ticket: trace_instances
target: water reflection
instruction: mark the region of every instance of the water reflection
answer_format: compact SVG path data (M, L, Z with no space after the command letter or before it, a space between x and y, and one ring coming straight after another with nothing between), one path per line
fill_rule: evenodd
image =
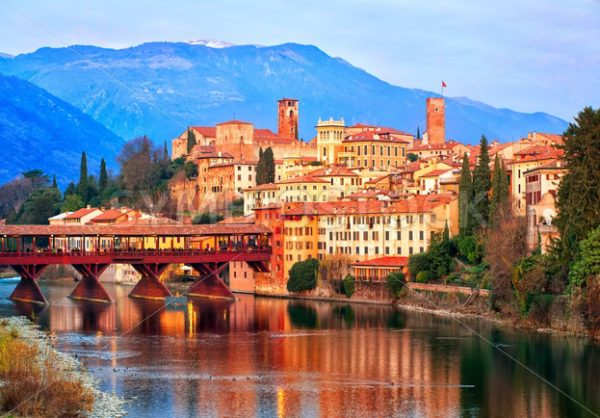
M382 306L324 303L238 296L234 303L190 298L185 304L165 307L163 302L127 298L127 287L106 286L116 303L112 304L74 302L67 298L71 285L44 285L43 290L52 304L46 308L0 301L0 313L34 315L43 327L57 332L59 347L80 357L102 382L104 388L135 398L127 407L131 416L192 416L196 415L233 416L473 416L592 416L452 319L395 310ZM470 326L589 407L598 410L600 397L594 376L600 371L600 353L597 345L582 339L558 337L502 329L485 322L468 321ZM0 297L9 296L12 286L0 283Z

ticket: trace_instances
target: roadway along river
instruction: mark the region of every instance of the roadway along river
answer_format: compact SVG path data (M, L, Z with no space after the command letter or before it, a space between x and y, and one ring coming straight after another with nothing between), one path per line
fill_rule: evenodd
M127 400L126 408L131 417L202 416L309 416L360 416L471 417L488 416L504 418L558 416L570 417L591 416L578 403L600 413L600 345L581 338L555 336L501 328L484 321L466 321L470 327L578 401L571 400L454 320L420 313L398 311L388 307L281 300L240 295L234 304L199 299L180 306L163 309L163 303L129 299L127 295L130 288L111 285L105 286L117 302L110 304L73 302L66 297L74 285L42 282L42 288L52 305L36 312L36 317L43 328L56 332L58 349L78 356L101 382L102 389L116 392ZM31 314L31 306L14 304L6 299L17 282L3 279L0 283L0 315Z

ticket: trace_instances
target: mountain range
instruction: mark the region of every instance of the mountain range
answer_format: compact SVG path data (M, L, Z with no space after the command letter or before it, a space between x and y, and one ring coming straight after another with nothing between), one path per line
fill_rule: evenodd
M234 118L253 122L257 126L276 130L277 100L285 96L300 99L300 135L307 141L315 135L314 126L319 118L344 118L347 124L360 123L385 125L413 133L425 131L425 98L438 95L429 91L394 86L339 58L331 57L316 47L291 43L273 46L231 46L202 41L188 43L155 42L124 49L111 49L92 46L76 46L61 48L42 48L34 52L0 59L0 72L27 80L77 108L121 137L127 139L146 134L158 143L169 141L191 125L210 125ZM447 137L469 143L477 142L482 134L502 140L512 140L525 136L530 130L560 133L568 126L566 121L545 113L524 113L498 108L464 98L447 98ZM80 150L83 144L77 144L76 151Z
M87 115L83 114L80 110L29 82L12 76L0 75L0 162L0 185L21 173L33 169L41 169L50 176L56 174L59 185L64 186L70 181L79 179L81 152L86 150L88 158L88 170L90 174L97 174L101 158L106 158L109 166L115 167L114 158L125 141Z

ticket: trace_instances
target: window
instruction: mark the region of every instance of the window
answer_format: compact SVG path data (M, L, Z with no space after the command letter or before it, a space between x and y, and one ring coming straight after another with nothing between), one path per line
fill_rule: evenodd
M411 240L412 242L413 238L413 231L409 231L409 240Z

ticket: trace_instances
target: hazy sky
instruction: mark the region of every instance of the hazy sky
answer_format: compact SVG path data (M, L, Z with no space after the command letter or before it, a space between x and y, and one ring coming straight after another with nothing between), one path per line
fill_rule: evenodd
M108 0L96 1L0 0L0 52L15 54L32 51L40 47L85 44L119 48L151 41L183 41L195 39L216 39L238 44L258 44L269 45L290 42L314 44L332 56L338 56L392 84L438 91L442 78L447 82L446 96L466 96L492 105L526 112L545 111L570 120L583 106L600 106L600 0L519 0L440 1L406 0L320 0L250 0L142 1Z

